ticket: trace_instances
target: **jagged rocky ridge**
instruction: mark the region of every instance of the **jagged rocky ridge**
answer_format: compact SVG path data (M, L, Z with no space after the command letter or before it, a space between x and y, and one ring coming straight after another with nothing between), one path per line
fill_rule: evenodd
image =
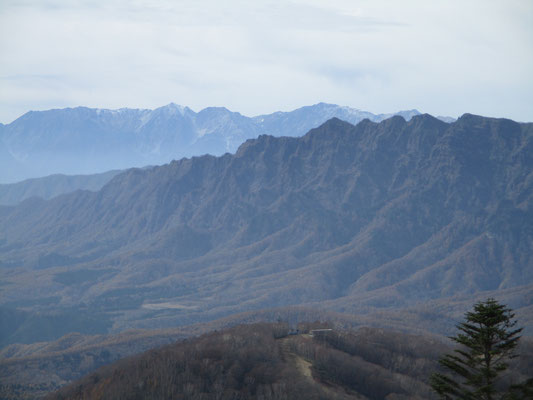
M163 164L179 158L206 154L221 155L227 152L234 152L246 139L255 138L261 134L268 134L276 136L300 136L331 118L336 117L354 124L365 118L375 121L380 121L394 114L375 114L346 107L322 103L288 112L279 112L250 118L222 107L209 107L197 113L189 108L172 104L154 110L136 109L104 110L82 107L33 112L29 112L7 125L0 125L0 183L7 183L54 174L90 174L112 170ZM420 113L414 109L397 113L407 119Z
M396 310L424 305L425 318L458 296L504 295L510 306L529 316L533 278L532 241L533 125L467 115L450 125L428 115L416 116L408 122L397 116L377 124L366 120L355 126L334 118L301 138L261 136L242 145L235 155L194 157L147 170L134 169L117 176L98 193L77 192L48 201L29 200L16 207L0 207L3 312L10 321L23 321L4 334L5 344L15 339L35 340L34 323L56 326L58 321L69 321L63 329L85 330L83 315L90 316L90 330L119 331L128 327L162 327L210 319L240 311L293 304L314 303L328 308L353 312L369 312L378 309ZM66 332L52 330L48 340Z

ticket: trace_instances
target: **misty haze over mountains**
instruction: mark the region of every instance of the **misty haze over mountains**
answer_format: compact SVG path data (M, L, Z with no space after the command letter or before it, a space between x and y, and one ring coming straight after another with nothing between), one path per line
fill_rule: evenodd
M112 177L124 171L120 170L112 170L107 172L85 175L73 175L55 174L40 178L31 178L20 182L9 184L0 184L0 205L15 205L24 200L33 197L38 197L44 199L50 199L61 194L72 192L78 190L82 190L99 191Z
M492 357L469 357L474 364L489 363L501 375L493 386L486 378L480 391L495 391L493 398L533 399L533 38L533 1L404 2L336 0L246 1L143 0L133 1L4 0L0 2L0 105L0 400L163 399L212 400L436 400L447 382L441 376L462 339L452 340L474 311L485 319L483 302L517 320L504 328L522 336L507 370ZM497 347L505 351L516 344L514 339Z
M375 114L347 107L322 103L288 112L277 112L250 118L222 107L206 108L197 113L188 108L172 103L154 110L131 109L109 110L81 107L34 112L30 111L8 125L0 125L0 183L9 183L58 173L72 175L102 173L110 170L163 164L175 159L206 154L221 155L227 152L233 153L246 140L264 134L279 136L302 136L309 130L334 117L354 124L366 118L377 123L393 115L401 115L407 120L420 113L416 110L402 111L395 114Z
M302 136L300 125L318 123L330 113L345 113L344 119L357 114L348 108L321 104L307 108L250 119L220 108L196 113L173 105L153 111L123 110L118 112L78 109L34 113L41 121L34 130L19 130L20 142L44 160L46 151L76 148L79 156L86 149L77 142L84 136L89 153L97 154L105 143L109 151L124 151L119 142L134 134L112 128L128 126L126 115L145 113L144 127L153 122L154 132L189 131L197 144L207 136L217 138L221 154L251 132L258 135L264 128L281 137L262 135L245 141L234 154L194 156L162 165L87 175L54 175L0 186L0 202L13 205L0 207L0 398L38 398L114 360L183 338L246 322L303 322L320 319L344 328L372 326L386 329L383 344L354 342L352 348L372 355L392 348L391 356L345 367L357 372L345 382L377 399L388 393L429 393L425 383L432 367L391 373L389 359L404 360L414 354L404 345L396 346L400 331L422 334L421 338L405 337L405 344L418 349L416 364L436 365L431 336L451 334L458 319L473 303L493 296L513 308L526 335L533 330L533 124L466 114L451 123L414 111L376 123L367 118L355 125L333 117ZM170 151L178 134L159 135L151 143L165 143L156 148ZM516 370L528 377L531 361L531 345ZM271 343L292 370L283 339ZM120 376L128 376L128 359L109 367L118 368ZM209 350L217 337L227 338L227 331L206 337ZM45 121L55 114L79 115L68 122L59 117ZM56 132L47 148L42 132ZM333 358L331 366L320 371L328 374L339 369ZM148 353L152 372L161 364ZM99 132L101 141L91 145L91 132ZM369 380L360 376L376 376L374 384L358 387ZM294 339L303 346L311 343L304 336ZM86 380L90 389L100 371ZM386 386L390 389L374 396L372 391ZM82 136L71 126L87 127ZM113 387L107 380L96 391ZM193 340L183 348L199 349ZM424 340L431 347L418 348ZM260 353L248 350L252 358Z
M355 126L334 118L300 138L262 136L244 143L234 155L195 157L148 169L132 169L116 176L98 192L77 191L48 201L30 199L15 207L0 207L0 248L3 278L1 307L10 329L3 331L2 343L53 339L71 331L93 333L138 328L158 328L209 320L242 311L307 303L348 313L373 313L377 310L413 310L419 324L435 329L436 314L446 318L448 307L480 296L497 295L517 310L526 325L531 322L533 218L533 125L466 114L451 125L428 115L415 116L408 122L397 115L378 124L366 120Z

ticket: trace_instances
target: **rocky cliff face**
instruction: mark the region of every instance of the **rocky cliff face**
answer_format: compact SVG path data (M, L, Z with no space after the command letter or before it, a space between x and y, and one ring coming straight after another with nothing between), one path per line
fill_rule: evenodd
M533 208L533 125L467 115L450 125L425 114L407 121L397 116L378 123L365 120L355 126L334 118L300 138L264 136L245 142L234 155L194 157L147 170L133 169L117 176L97 193L78 192L48 201L29 200L16 207L0 207L0 250L2 265L4 306L11 309L61 313L75 306L108 319L115 330L131 327L157 327L208 319L238 311L293 304L318 303L330 308L361 312L376 308L401 309L453 297L505 293L514 308L526 307L533 283Z

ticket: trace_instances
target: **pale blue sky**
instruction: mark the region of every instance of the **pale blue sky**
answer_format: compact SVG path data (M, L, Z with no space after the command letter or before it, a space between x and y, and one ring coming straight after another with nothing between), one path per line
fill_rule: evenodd
M0 0L0 122L7 124L27 111L83 105L104 108L154 108L173 102L199 110L208 106L224 106L249 116L291 109L323 101L380 113L414 108L436 115L458 116L466 112L533 122L533 0L408 1L306 0L283 1L203 0L158 1L140 0L75 1L71 0Z

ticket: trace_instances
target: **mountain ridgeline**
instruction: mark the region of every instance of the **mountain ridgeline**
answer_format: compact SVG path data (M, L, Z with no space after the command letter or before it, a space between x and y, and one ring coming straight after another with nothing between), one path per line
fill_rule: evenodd
M57 196L61 194L72 192L78 190L86 190L97 191L103 187L110 179L122 171L118 170L115 170L97 174L83 175L68 175L58 174L40 178L28 179L20 182L9 184L0 184L0 205L15 205L24 200L33 197L38 197L44 199L49 199Z
M414 116L409 122L397 116L376 124L366 119L355 126L334 118L300 138L263 136L243 143L234 155L193 157L146 170L132 169L116 176L98 192L76 192L48 200L29 199L14 207L0 207L0 249L3 280L1 310L11 329L3 332L2 343L55 339L70 330L116 332L128 328L157 328L208 320L238 312L285 305L310 304L344 312L363 313L419 307L421 318L430 321L445 305L462 297L500 295L528 324L533 284L533 125L466 114L452 124L427 115Z
M324 103L303 107L290 112L279 112L250 118L222 107L209 107L197 113L189 108L172 104L154 110L132 109L109 110L80 107L36 112L30 111L8 125L0 125L0 183L7 183L54 174L91 174L112 170L163 164L179 158L206 154L221 155L227 152L234 152L246 139L255 138L261 134L270 134L276 136L300 136L334 116L355 124L365 118L375 121L380 121L394 114L375 114L346 107ZM416 110L397 112L407 119L420 113Z

